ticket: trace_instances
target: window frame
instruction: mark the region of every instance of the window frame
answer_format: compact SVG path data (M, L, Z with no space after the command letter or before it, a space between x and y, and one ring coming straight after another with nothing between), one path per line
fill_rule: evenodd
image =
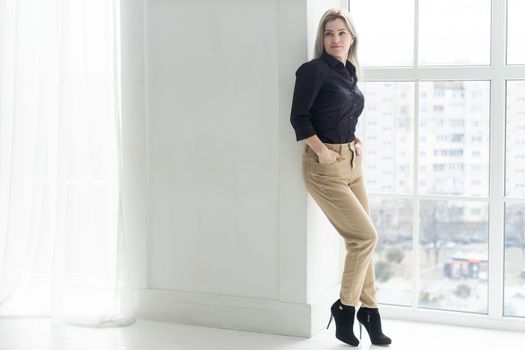
M413 65L400 67L384 66L363 67L364 82L414 82L413 159L412 193L405 194L370 191L368 196L388 199L407 198L412 200L412 209L414 214L412 235L414 254L413 287L412 306L382 305L383 313L388 317L407 320L428 321L459 325L525 331L525 317L503 316L504 297L505 249L504 243L505 223L505 203L525 203L525 197L506 197L505 192L505 149L506 117L506 82L510 80L525 80L525 65L506 65L507 44L507 0L491 0L490 57L490 65L448 66L418 66L418 54L419 0L414 0L414 48ZM419 175L419 83L427 81L448 81L446 80L477 81L489 81L490 85L489 118L490 132L489 159L489 196L449 195L420 194L418 181ZM489 248L488 297L488 314L478 314L463 312L422 308L417 306L419 289L420 262L419 249L414 249L420 244L419 200L448 200L484 202L489 208ZM351 13L352 0L348 0L348 9Z

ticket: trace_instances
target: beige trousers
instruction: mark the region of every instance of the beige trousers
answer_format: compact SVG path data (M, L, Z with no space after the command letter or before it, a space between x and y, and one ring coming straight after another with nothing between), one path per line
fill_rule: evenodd
M306 143L303 153L303 176L307 190L325 214L331 223L344 240L347 252L341 283L340 298L344 305L358 306L359 300L364 307L377 308L374 267L372 256L377 243L377 234L369 215L369 206L362 173L362 156L356 156L355 149L355 142L343 144L324 144L330 149L342 155L346 158L333 164L320 164L314 151Z

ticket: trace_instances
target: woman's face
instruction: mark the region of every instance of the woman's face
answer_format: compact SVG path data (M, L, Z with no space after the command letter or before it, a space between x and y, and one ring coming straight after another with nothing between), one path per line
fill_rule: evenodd
M324 48L327 53L339 60L343 62L346 62L348 55L349 50L354 41L354 40L347 28L344 21L341 19L335 19L337 20L330 21L325 24L324 37Z

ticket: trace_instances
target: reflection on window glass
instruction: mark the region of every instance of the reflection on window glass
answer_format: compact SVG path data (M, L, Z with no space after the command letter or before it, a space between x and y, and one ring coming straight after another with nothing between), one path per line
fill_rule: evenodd
M520 316L525 317L525 204L506 204L505 213L505 276L504 299L504 316Z
M521 0L508 0L507 11L507 32L508 36L507 41L507 64L525 64L525 47L523 44L523 39L525 36L525 21L523 21L523 15L525 12L525 1Z
M491 0L419 0L419 9L420 13L419 24L419 65L490 65Z
M376 286L378 298L383 304L412 305L412 291L413 281L412 270L413 266L412 233L412 202L407 199L391 199L371 198L371 216L378 233L379 240L374 255L374 263L376 279Z
M365 0L351 0L350 5L350 12L355 23L359 39L359 52L361 64L368 66L408 66L413 64L413 58L414 4L414 0L399 0L395 1L387 0L377 0L373 1ZM402 22L398 18L403 18Z
M506 194L509 196L525 196L525 81L507 81L507 88L506 147Z
M419 188L421 193L442 194L473 195L484 196L488 195L489 185L489 106L490 84L485 81L437 81L435 82L420 82L419 104L420 114L419 137Z
M420 287L418 304L423 307L479 313L487 313L488 249L488 207L487 203L450 201L420 201L420 208Z
M366 97L365 110L359 121L357 135L363 139L364 159L366 170L367 189L371 191L390 192L408 192L412 191L413 143L413 117L414 83L408 82L368 82L363 85L363 90Z

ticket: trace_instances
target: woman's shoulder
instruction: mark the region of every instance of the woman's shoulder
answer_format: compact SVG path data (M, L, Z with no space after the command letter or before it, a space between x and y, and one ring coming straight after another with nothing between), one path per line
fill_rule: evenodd
M296 76L305 74L308 75L312 75L321 76L322 60L319 58L315 58L305 63L304 63L298 68L296 72Z

